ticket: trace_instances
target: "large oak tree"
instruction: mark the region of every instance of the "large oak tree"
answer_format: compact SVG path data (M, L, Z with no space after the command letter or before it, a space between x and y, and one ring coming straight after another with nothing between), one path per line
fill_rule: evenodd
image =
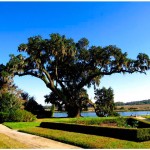
M107 47L95 46L89 46L89 41L85 38L80 39L77 43L72 38L67 38L58 34L51 34L49 39L44 39L40 36L29 37L27 44L21 44L18 48L19 52L24 52L27 54L24 56L21 54L16 56L12 55L10 60L7 66L11 72L15 75L21 76L30 75L39 78L44 81L46 85L57 97L62 103L64 103L67 109L69 117L73 117L80 116L81 104L84 97L80 96L84 87L90 87L91 85L98 86L102 77L106 75L110 75L116 73L132 73L136 72L145 73L146 70L149 69L150 64L149 57L145 54L140 53L135 60L131 59L127 57L127 53L123 53L120 48L113 45L105 46Z

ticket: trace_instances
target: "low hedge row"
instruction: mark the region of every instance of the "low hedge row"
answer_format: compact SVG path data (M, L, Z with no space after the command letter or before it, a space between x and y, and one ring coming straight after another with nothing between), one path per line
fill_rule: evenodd
M127 119L127 124L131 125L132 126L135 124L137 124L137 128L150 128L150 122L143 120L135 118L131 118L133 117Z
M150 128L140 128L138 129L137 130L137 140L140 141L146 141L150 140Z
M98 135L103 136L117 138L127 140L135 141L136 138L137 140L137 129L132 129L118 128L106 127L92 126L82 125L72 124L62 123L46 122L42 122L40 125L40 127L47 128L62 130L76 132L88 134Z
M145 141L150 140L150 128L142 128L138 129L134 128L122 128L108 127L90 126L84 125L72 124L62 123L46 122L42 122L40 125L40 127L47 128L62 130L74 132L78 132L81 133L97 135L109 137L121 139L125 140L136 141Z

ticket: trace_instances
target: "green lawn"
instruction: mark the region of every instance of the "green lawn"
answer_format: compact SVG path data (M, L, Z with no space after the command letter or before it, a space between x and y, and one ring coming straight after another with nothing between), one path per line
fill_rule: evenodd
M115 148L124 149L129 148L127 149L135 148L133 149L142 148L150 148L150 141L144 142L139 142L141 143L129 141L112 138L100 136L84 134L72 132L63 131L59 130L47 129L46 128L44 129L40 127L33 127L35 128L22 129L21 131L29 133L34 134L48 138L56 140L67 143L79 146L85 148L100 148L104 149L109 148ZM125 136L124 134L123 136Z
M71 121L76 119L68 118L63 119L57 118L58 119L53 118L51 119L39 119L35 122L27 122L21 123L23 122L17 123L12 123L8 122L3 124L14 129L18 129L22 131L23 132L27 132L33 134L39 135L45 137L56 140L66 143L70 143L71 144L80 146L84 148L104 148L102 149L109 148L115 148L124 149L126 148L131 149L140 148L145 149L143 148L149 149L150 147L150 141L142 142L135 142L131 141L123 140L112 138L100 136L84 134L72 132L63 131L59 130L49 129L39 127L39 126L42 121L59 122L73 122ZM90 120L90 118L84 118L84 120ZM125 136L127 135L123 135L121 136ZM80 119L83 120L83 118Z
M40 126L40 122L39 121L37 122L6 122L2 124L12 129L17 129L28 128Z
M44 122L53 122L66 123L77 124L92 125L99 125L103 123L116 123L118 127L130 127L127 125L126 118L128 117L100 117L102 118L98 117L81 117L79 118L61 118L45 119L40 119L37 121Z

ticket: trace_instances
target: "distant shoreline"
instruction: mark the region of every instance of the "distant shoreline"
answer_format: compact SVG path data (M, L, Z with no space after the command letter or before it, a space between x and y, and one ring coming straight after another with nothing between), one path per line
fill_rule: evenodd
M143 104L145 105L141 104L143 105L130 105L116 106L116 107L115 111L118 112L127 112L136 111L134 112L139 111L150 111L150 104ZM90 107L87 111L83 110L82 112L95 112L94 108ZM55 110L55 112L67 112L65 111L61 111ZM47 109L47 111L50 111L50 109Z

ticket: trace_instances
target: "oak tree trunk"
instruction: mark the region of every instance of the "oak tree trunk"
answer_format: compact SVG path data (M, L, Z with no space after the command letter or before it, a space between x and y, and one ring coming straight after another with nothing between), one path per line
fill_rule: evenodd
M67 105L66 108L68 116L69 117L73 118L78 117L82 116L81 115L81 108L75 104L73 105Z

